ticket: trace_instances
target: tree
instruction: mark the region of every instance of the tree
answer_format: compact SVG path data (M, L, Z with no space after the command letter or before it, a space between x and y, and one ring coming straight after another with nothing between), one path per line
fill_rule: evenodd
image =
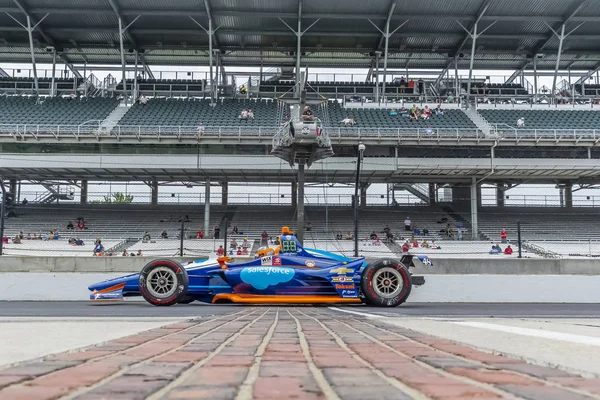
M103 200L94 201L93 203L108 204L128 204L133 202L134 196L129 194L124 194L120 192L116 192L112 194L112 198L109 196L104 196Z

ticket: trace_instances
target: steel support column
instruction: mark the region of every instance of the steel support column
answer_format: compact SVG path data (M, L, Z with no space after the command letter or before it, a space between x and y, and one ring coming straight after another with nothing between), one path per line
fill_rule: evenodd
M204 209L204 233L206 238L210 237L209 236L210 228L210 205L211 199L210 201L211 196L210 191L211 187L210 186L210 180L211 179L207 178L205 184L205 193L204 198L205 202Z
M375 80L376 86L375 95L376 103L379 103L380 96L379 89L379 71L380 57L381 53L382 52L378 51L374 54L376 55L375 70L376 71L375 76Z
M133 101L139 97L138 94L138 85L137 81L138 73L138 51L136 48L134 51L134 62L135 60L134 67L134 72L133 93Z
M537 58L535 54L534 57L533 64L533 68L534 92L534 102L537 102L538 96L538 85L537 66Z
M221 203L223 205L228 205L228 182L222 182L221 185L222 198Z
M573 206L573 194L572 187L573 187L572 183L568 182L567 182L564 187L564 191L565 207L570 208L574 207Z
M388 54L389 36L390 38L389 31L389 18L386 22L385 31L385 35L384 56L383 77L382 90L382 96L385 102L386 92L386 82L387 68Z
M436 203L436 184L434 183L429 183L428 187L429 205L435 205Z
M32 65L34 76L34 84L36 95L39 99L39 87L38 80L36 63L35 58L34 47L32 33L34 28L32 28L31 23L31 19L29 15L26 16L27 24L27 30L29 39L31 59L32 61Z
M296 35L297 35L296 58L296 90L300 91L300 82L301 76L300 72L301 56L301 43L302 31L301 27L302 11L302 5L303 1L299 0L298 5L298 13L297 30ZM298 91L298 95L300 94Z
M497 207L504 207L505 205L505 196L506 184L503 182L498 182L496 185L496 191Z
M82 180L81 182L80 195L80 204L87 204L88 200L88 181L86 180Z
M51 89L50 96L53 97L56 95L55 83L56 67L56 58L57 54L56 49L53 49L53 53L52 70L51 85Z
M457 102L459 101L459 93L460 95L459 89L459 85L458 66L458 57L455 56L454 60L455 78L455 96L454 96Z
M158 203L158 182L155 180L154 179L151 183L151 204L153 205L157 205Z
M470 189L471 211L471 220L472 236L472 240L478 240L478 198L477 194L478 194L477 186L478 186L476 177L472 177L472 181Z
M123 92L125 103L128 104L127 92L126 71L126 63L124 50L123 37L123 32L122 19L120 16L118 19L119 37L121 58L122 70Z
M469 70L469 76L467 86L467 95L466 108L468 109L470 106L471 85L472 81L472 75L474 62L474 58L476 45L477 33L478 24L477 21L474 25L472 37L472 43L470 63Z
M211 105L214 104L215 98L214 78L213 73L213 50L212 19L209 19L209 27L208 31L209 41L209 73L210 77L211 99Z
M553 79L551 98L551 102L554 103L556 99L556 84L558 71L560 62L563 44L563 43L565 36L565 25L564 23L561 27L561 32L559 36L559 45L557 54L557 58L555 68Z
M291 204L293 208L296 208L297 204L298 192L298 187L297 182L292 182L291 185Z
M304 232L305 220L304 199L305 177L305 165L303 161L300 161L298 165L297 187L298 191L297 206L297 224L296 235L299 241L303 245L304 243Z

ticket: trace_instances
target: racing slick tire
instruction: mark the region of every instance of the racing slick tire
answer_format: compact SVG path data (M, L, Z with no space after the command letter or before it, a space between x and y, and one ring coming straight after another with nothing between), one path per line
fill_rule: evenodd
M187 296L183 296L178 300L178 304L189 304L195 301L195 298L190 296L185 295Z
M379 259L367 265L363 272L361 280L361 291L369 305L384 307L395 307L403 303L409 297L412 287L412 279L407 267L397 260L391 259Z
M144 266L140 273L138 282L140 291L145 300L156 306L170 306L188 298L186 295L189 281L186 269L181 264L176 261L165 259L159 259L150 262Z

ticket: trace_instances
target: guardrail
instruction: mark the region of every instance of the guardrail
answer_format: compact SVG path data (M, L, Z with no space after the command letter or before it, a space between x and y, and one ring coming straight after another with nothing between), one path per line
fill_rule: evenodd
M118 140L123 138L146 139L154 137L158 140L162 138L194 138L198 140L207 139L259 139L271 139L277 132L279 128L275 126L205 126L199 130L198 126L139 126L117 125L110 131L103 130L100 126L80 125L11 124L0 124L0 138L9 136L18 141L23 141L28 139L53 138L57 140L64 138L73 138L77 139L94 138L98 140L112 138ZM397 140L412 139L424 140L461 139L516 140L540 141L541 140L556 141L561 139L578 141L584 139L596 141L600 139L600 129L528 129L497 126L495 130L487 133L479 129L469 128L374 128L352 127L329 127L325 128L333 142L341 143L345 139Z

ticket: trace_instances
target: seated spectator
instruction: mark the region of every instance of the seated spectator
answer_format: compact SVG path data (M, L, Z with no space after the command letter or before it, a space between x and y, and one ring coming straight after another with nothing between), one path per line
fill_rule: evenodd
M442 248L438 245L436 243L434 239L432 239L431 243L430 248L435 250L436 249L440 249Z
M101 254L104 250L104 246L100 243L102 242L98 241L94 248L94 254L96 255Z
M441 107L441 104L438 104L438 105L435 110L434 109L436 115L440 115L438 116L444 115L444 111Z
M68 244L73 245L75 244L76 240L75 238L69 238L68 243Z
M353 240L354 238L353 234L351 232L347 232L346 237L345 235L346 240Z
M505 255L511 255L513 254L513 250L509 244L505 249L504 252Z
M525 126L525 122L523 117L522 117L517 120L517 127L520 127L521 128Z
M352 127L355 123L354 119L350 118L348 115L339 123L343 123L345 127L346 126L351 125Z
M312 121L313 119L313 115L312 111L309 106L305 106L304 110L301 116L302 119L306 121Z
M16 235L13 240L13 244L21 244L21 239L19 235Z
M389 225L386 224L383 229L382 232L383 233L387 234L386 235L391 232L391 230L389 226Z
M265 231L263 231L261 235L261 245L263 246L267 246L268 244L268 240L269 236L267 232Z
M72 92L69 97L72 100L76 100L77 98L77 96L75 92Z
M433 130L432 130L431 126L429 126L425 129L425 133L428 134L433 134Z
M336 233L336 240L342 240L343 237L341 231L338 231L337 235Z
M139 101L140 105L146 105L148 101L147 97L144 95L142 95L139 97Z
M143 235L143 241L149 241L151 240L151 236L148 231L145 231Z
M274 242L274 245L279 246L281 244L279 236L277 237L276 238Z
M410 110L409 115L409 119L412 120L418 120L417 109L415 105L413 105L413 106Z
M27 239L28 240L32 240L33 239L30 232L29 234L28 232L26 240Z
M240 119L247 120L248 118L248 111L245 109L243 109L240 114Z
M378 237L374 240L376 241L372 244L375 246L381 246L381 242L379 237Z
M242 255L248 255L248 248L244 248L243 246L242 251Z
M254 120L254 113L251 108L250 110L249 108L248 113L248 119L253 120Z
M498 254L502 252L502 250L499 246L495 245L493 245L491 251L490 249L489 254Z
M220 235L220 228L217 224L214 228L213 233L213 238L215 239L219 239Z
M230 248L232 249L236 249L238 246L237 242L235 238L232 238L230 244Z
M28 203L28 201L25 197L22 201L22 205L27 205Z
M161 232L161 237L164 239L168 239L168 234L166 230L163 230L162 234Z
M398 114L396 108L392 108L389 114L391 116L397 116Z
M421 247L424 248L429 248L430 246L426 239L422 242Z
M411 231L412 229L412 222L408 216L404 221L405 231Z
M134 257L135 257L135 253L131 252L129 255L129 256Z
M411 246L410 245L408 241L407 241L402 245L402 249L403 253L408 253L410 249Z
M74 226L72 222L70 220L67 225L67 229L69 229L73 230L74 228Z
M122 256L128 256L128 254L127 250L124 250L122 254Z
M239 234L239 231L237 225L235 225L232 229L232 233L235 234Z
M422 230L422 234L424 235L428 235L429 234L429 230L427 228L423 228Z
M238 247L237 250L236 256L237 255L242 255L242 247Z
M83 240L79 238L75 241L75 245L78 246L83 246L84 244Z
M375 240L379 237L378 236L374 230L371 234L370 233L369 239L374 240Z
M205 128L202 122L200 122L197 129L198 135L199 136L203 136L203 135L205 132Z
M224 249L222 245L221 244L217 250L216 254L219 256L223 256L225 253Z
M85 221L81 220L77 223L77 227L79 230L83 230L86 229Z
M310 221L307 221L307 222L305 226L305 230L307 231L311 231L312 227L312 225Z
M431 115L432 114L430 108L426 105L424 110L424 114L427 115L427 118L428 120Z
M419 236L417 235L421 235L421 231L419 227L417 226L415 226L413 230L413 234Z
M248 242L247 238L244 238L242 244L242 248L244 249L248 249L250 247L250 243Z
M136 256L143 256L141 249L140 248L136 254Z
M202 239L204 238L204 234L203 230L198 230L197 235L197 239Z

